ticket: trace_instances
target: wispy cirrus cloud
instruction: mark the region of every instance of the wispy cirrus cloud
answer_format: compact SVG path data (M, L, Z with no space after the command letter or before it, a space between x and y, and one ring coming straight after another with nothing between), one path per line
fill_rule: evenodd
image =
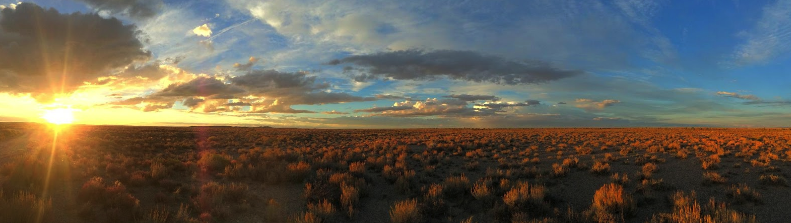
M775 59L779 56L785 55L791 52L791 0L779 0L764 7L762 16L757 22L752 29L744 31L738 35L744 36L744 42L737 46L733 53L734 63L738 65L749 65L766 63Z

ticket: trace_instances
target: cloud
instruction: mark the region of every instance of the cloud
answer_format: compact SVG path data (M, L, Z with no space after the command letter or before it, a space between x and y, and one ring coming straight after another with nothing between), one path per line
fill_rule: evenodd
M291 108L292 105L305 105L328 104L362 101L373 101L378 99L374 97L360 97L341 92L329 92L331 85L324 83L316 83L316 76L309 76L304 72L282 72L274 70L252 70L243 75L233 77L219 76L198 76L186 81L172 83L166 87L146 97L125 100L114 104L119 105L137 105L141 103L169 103L180 101L192 110L207 112L275 113L316 113L308 110L296 110Z
M157 14L163 6L163 2L160 0L77 0L84 2L99 11L107 11L113 14L121 14L137 19L144 19L149 18Z
M739 34L745 38L745 41L737 47L734 52L735 63L739 65L747 65L765 63L774 59L779 56L784 55L791 52L791 0L779 0L764 7L762 16L751 30L745 31Z
M465 101L478 101L483 100L492 101L496 101L500 100L500 98L493 95L474 95L462 94L458 95L454 94L455 95L451 95L443 96L449 98L454 98Z
M548 64L540 62L520 62L507 60L501 57L484 55L472 51L440 50L427 52L420 50L403 50L363 55L351 56L329 62L330 65L351 64L364 68L368 75L376 75L398 80L421 80L445 77L452 79L476 82L486 82L509 85L541 83L565 78L581 74L581 71L575 71L563 70L552 67Z
M243 89L235 86L226 84L220 80L212 77L199 77L197 78L185 83L172 84L154 95L164 97L188 97L197 96L206 97L218 95L232 95L245 92Z
M768 101L762 99L754 95L742 95L734 92L718 91L717 94L721 96L738 99L747 100L741 103L747 105L770 106L786 106L791 105L791 101L780 100Z
M521 102L487 102L479 104L475 104L476 109L477 108L485 108L492 109L495 111L500 112L505 111L502 109L507 108L519 107L532 106L539 105L540 103L539 101L535 100L527 100L529 101Z
M576 99L575 102L575 106L583 109L590 112L603 110L604 108L612 106L616 104L621 103L622 102L618 100L608 99L600 101L594 101L590 99Z
M250 57L248 60L248 62L243 64L237 63L236 63L232 66L235 68L239 71L249 71L252 69L253 65L259 61L259 59L254 57Z
M716 93L719 95L727 97L736 98L745 100L749 100L756 101L760 100L757 96L753 95L742 95L737 93L731 92L720 91Z
M408 104L405 104L401 105L395 105L392 107L376 107L365 109L359 109L353 111L355 112L359 112L372 113L390 111L399 111L412 109L415 107L412 105Z
M209 27L208 24L204 24L202 25L197 27L192 30L192 32L196 35L206 37L210 37L212 33L212 31Z
M86 82L96 81L98 77L105 76L112 70L125 67L134 63L148 60L152 55L143 49L143 45L137 37L139 33L134 25L125 25L115 18L105 19L96 14L84 14L80 13L62 14L53 9L44 9L32 3L20 3L15 9L5 8L0 16L0 78L7 84L0 87L0 91L15 93L30 93L41 101L50 101L55 93L71 93Z
M327 111L321 112L322 114L335 115L339 115L350 114L347 112L339 112L335 110L331 110L333 111Z
M379 99L390 100L397 100L410 99L412 98L401 96L399 96L387 94L377 94L376 93L375 98Z

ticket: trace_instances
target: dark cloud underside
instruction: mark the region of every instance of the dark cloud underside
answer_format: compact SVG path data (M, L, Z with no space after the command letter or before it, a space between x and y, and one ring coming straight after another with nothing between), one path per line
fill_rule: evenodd
M381 76L399 80L410 80L433 79L445 76L451 79L479 82L487 82L510 85L539 83L556 80L577 75L582 71L562 70L541 62L525 62L511 61L500 57L484 55L471 51L441 50L435 51L406 50L402 51L382 52L374 54L351 56L342 59L330 61L329 65L352 64L361 67L368 76Z

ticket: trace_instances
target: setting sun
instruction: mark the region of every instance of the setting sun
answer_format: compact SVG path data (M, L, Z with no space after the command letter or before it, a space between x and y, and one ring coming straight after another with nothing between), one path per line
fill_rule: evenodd
M47 122L58 125L65 124L69 124L73 122L74 120L73 111L72 109L64 108L59 108L57 109L47 110L41 118L45 119Z

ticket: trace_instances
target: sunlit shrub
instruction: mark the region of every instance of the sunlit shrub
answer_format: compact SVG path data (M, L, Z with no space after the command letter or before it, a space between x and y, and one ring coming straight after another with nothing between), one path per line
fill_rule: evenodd
M615 184L606 184L595 192L592 205L591 204L590 214L594 221L599 222L615 222L628 216L631 215L635 208L632 198L626 193L621 185Z
M761 194L757 191L749 187L745 184L740 184L738 185L732 185L726 189L726 193L728 197L734 200L734 203L739 204L746 202L752 202L758 204L762 203L762 199Z
M390 212L391 221L394 223L417 223L422 222L422 217L420 209L418 205L417 200L413 199L412 200L398 201L391 207Z

